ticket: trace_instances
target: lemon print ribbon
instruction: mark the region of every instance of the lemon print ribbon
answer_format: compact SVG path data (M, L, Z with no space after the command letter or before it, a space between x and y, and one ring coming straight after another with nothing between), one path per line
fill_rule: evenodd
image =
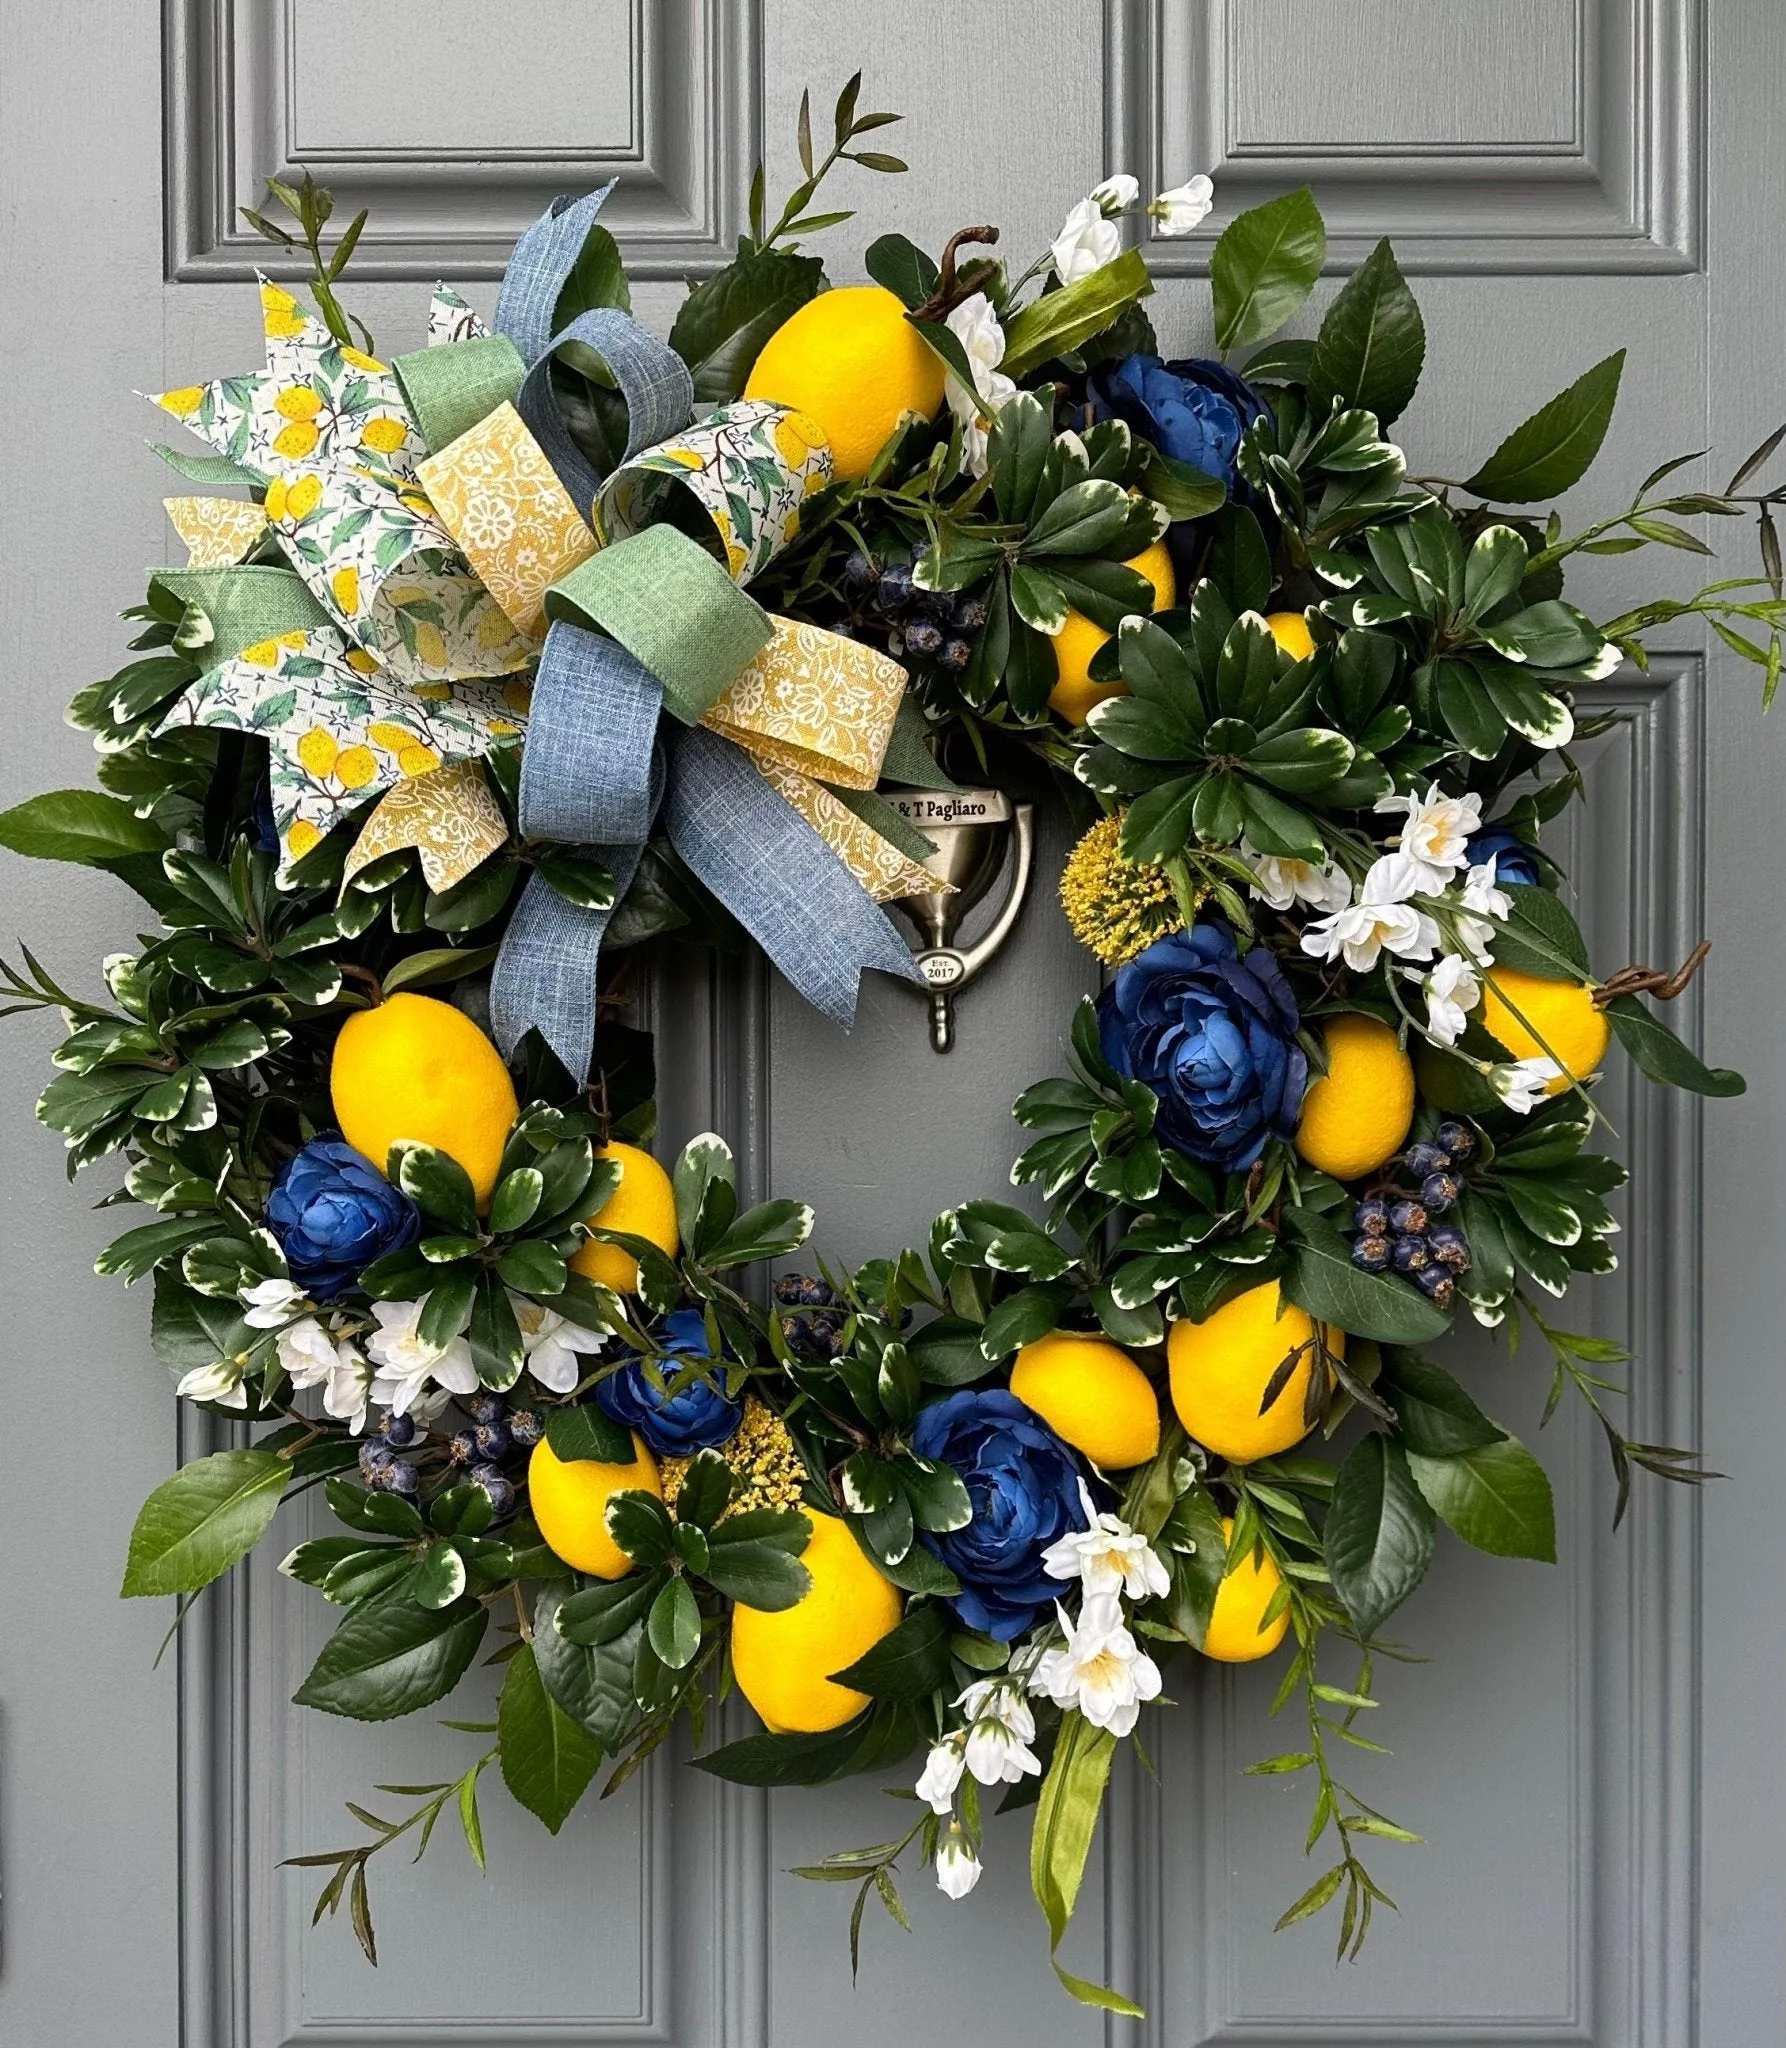
M927 872L877 825L898 826L872 796L904 693L905 672L883 655L820 629L773 618L740 588L797 535L802 501L832 476L824 434L786 406L738 401L694 417L690 373L667 347L612 308L589 311L554 332L557 299L605 192L551 209L518 244L498 298L495 336L465 325L462 340L398 360L395 369L431 452L416 467L432 508L517 631L543 637L522 764L519 817L523 836L588 848L623 894L658 819L679 854L809 1001L848 1028L864 967L915 980L916 968L879 902L932 884ZM492 979L491 1022L505 1052L535 1027L574 1076L586 1077L593 1050L596 966L610 911L567 899L536 871L512 917ZM550 375L552 357L572 342L599 353L627 406L628 440L616 470L599 478L564 429ZM711 530L711 552L681 528Z

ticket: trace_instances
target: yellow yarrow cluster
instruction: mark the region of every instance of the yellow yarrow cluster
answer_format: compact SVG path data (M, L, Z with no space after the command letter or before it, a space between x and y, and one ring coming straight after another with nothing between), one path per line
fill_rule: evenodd
M735 1478L735 1490L726 1510L727 1515L765 1508L784 1510L798 1506L807 1475L806 1466L780 1417L754 1396L747 1396L739 1431L720 1449ZM690 1460L669 1456L661 1461L660 1474L665 1504L674 1510Z
M1065 864L1060 883L1060 900L1074 935L1108 966L1119 966L1136 957L1157 939L1182 928L1184 921L1169 880L1159 864L1130 862L1120 854L1121 816L1102 817L1076 845Z

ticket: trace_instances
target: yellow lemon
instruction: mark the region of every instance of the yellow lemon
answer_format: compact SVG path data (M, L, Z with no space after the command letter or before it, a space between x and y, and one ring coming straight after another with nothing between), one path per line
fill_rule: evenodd
M287 515L288 485L284 477L274 477L268 482L263 503L263 512L268 521L277 523Z
M356 745L343 750L336 759L334 770L336 776L349 792L368 787L378 774L377 758L372 749L363 745Z
M285 514L294 520L301 520L308 517L317 507L321 499L321 482L315 475L309 475L301 478L290 487L285 499Z
M398 751L398 763L401 774L407 778L419 777L435 771L441 765L441 757L434 748L419 742L402 746Z
M849 1667L900 1622L901 1596L866 1557L843 1520L807 1510L813 1533L801 1558L812 1578L811 1588L792 1608L770 1613L739 1604L734 1613L730 1646L737 1685L770 1730L776 1733L820 1733L843 1725L870 1704L866 1695L832 1682L829 1674Z
M791 470L800 470L814 450L823 450L826 444L824 432L816 423L797 412L792 412L779 419L773 432L778 450Z
M292 338L304 333L308 324L307 318L295 296L279 286L263 281L260 290L265 334L271 338Z
M177 417L185 418L196 412L204 401L206 386L181 387L161 394L156 400L156 404Z
M301 459L315 449L321 434L314 421L300 420L286 425L275 438L272 445L276 452L289 459Z
M1310 1080L1295 1138L1296 1151L1309 1163L1341 1180L1356 1179L1380 1166L1399 1150L1411 1124L1415 1093L1414 1070L1393 1029L1381 1020L1359 1014L1344 1014L1322 1020L1321 1029L1328 1061L1328 1073Z
M384 1171L391 1146L401 1139L432 1145L454 1157L471 1178L480 1208L487 1202L495 1183L504 1144L518 1107L513 1083L496 1047L463 1012L437 999L405 992L349 1019L336 1038L329 1082L335 1114L346 1141Z
M314 420L322 408L322 397L313 387L300 385L288 387L280 391L275 399L275 410L288 421Z
M1314 650L1314 641L1305 616L1302 612L1276 612L1266 616L1265 622L1280 650L1294 661L1306 660Z
M296 751L301 764L311 776L320 780L327 777L333 770L340 750L338 742L332 734L322 727L311 727L299 740Z
M370 374L384 374L387 370L387 365L374 357L353 347L343 346L340 351L344 360L356 367Z
M309 820L299 819L293 822L286 832L285 839L288 852L293 860L300 859L317 845L324 836L319 827Z
M902 302L880 285L864 285L829 290L797 310L769 339L754 364L745 389L745 398L782 403L809 417L830 444L836 476L844 481L863 478L906 411L930 418L943 401L944 367L906 317Z
M1158 1450L1160 1427L1158 1404L1146 1375L1128 1354L1103 1338L1057 1330L1020 1348L1011 1372L1010 1391L1065 1440L1101 1467L1121 1472L1144 1462Z
M351 615L359 610L360 575L357 566L350 564L337 568L331 579L331 587L337 606L343 613Z
M1604 1012L1594 1004L1592 990L1584 984L1543 978L1524 972L1495 965L1484 975L1481 1014L1482 1026L1516 1058L1551 1057L1566 1070L1545 1084L1547 1095L1561 1093L1574 1080L1586 1080L1598 1070L1609 1043L1609 1026Z
M1277 1281L1254 1287L1223 1305L1201 1323L1173 1323L1167 1340L1171 1395L1179 1419L1191 1437L1231 1463L1244 1464L1285 1451L1306 1435L1305 1404L1315 1361L1313 1320L1299 1307L1282 1303ZM1261 1404L1273 1378L1292 1351L1298 1358L1281 1391L1262 1415ZM1329 1350L1344 1355L1343 1333L1330 1329L1324 1333Z
M1127 685L1119 681L1095 682L1087 674L1092 658L1111 636L1082 614L1069 608L1065 625L1053 641L1058 677L1049 699L1050 707L1072 725L1082 725L1091 707L1109 697L1126 693ZM1169 552L1163 540L1155 542L1125 565L1146 577L1154 590L1153 611L1169 609L1176 599L1175 573Z
M347 650L345 656L346 665L356 674L369 675L378 673L381 666L377 659L365 648L355 647Z
M362 428L359 437L362 445L369 447L379 453L389 455L401 448L407 438L408 430L405 422L388 414L372 417Z
M620 1184L604 1205L584 1220L595 1226L645 1238L672 1258L680 1247L673 1187L669 1175L651 1155L626 1143L614 1142L598 1151L597 1157L617 1161L623 1170ZM591 1239L580 1246L570 1262L574 1270L622 1294L637 1290L639 1276L636 1260L620 1246Z
M656 1462L641 1437L633 1434L634 1463L612 1464L589 1460L561 1461L544 1438L536 1444L529 1459L528 1494L534 1518L549 1549L575 1569L609 1581L624 1577L633 1567L633 1561L608 1532L605 1515L608 1498L617 1491L642 1490L662 1499L662 1486Z
M1269 1655L1282 1642L1290 1621L1287 1608L1261 1631L1263 1615L1281 1584L1281 1575L1270 1557L1254 1552L1222 1581L1217 1593L1203 1645L1204 1654L1220 1662L1248 1662ZM1225 1539L1232 1536L1233 1520L1224 1517L1222 1528Z

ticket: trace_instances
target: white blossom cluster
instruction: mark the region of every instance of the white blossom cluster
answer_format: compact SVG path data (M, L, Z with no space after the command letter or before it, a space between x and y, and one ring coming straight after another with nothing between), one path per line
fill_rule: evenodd
M1161 236L1189 235L1206 217L1214 204L1212 181L1201 173L1140 207L1140 185L1130 173L1118 173L1107 179L1071 208L1046 260L1063 286L1081 282L1122 254L1121 216L1139 210L1152 219ZM984 475L987 465L987 437L990 420L1016 392L1015 381L1001 369L1006 343L1004 331L986 294L977 291L947 314L947 325L960 343L972 372L974 388L970 391L952 370L945 381L948 404L963 428L963 459L970 475Z
M448 1395L472 1395L480 1386L468 1342L461 1336L439 1348L427 1342L418 1329L424 1304L418 1301L374 1302L369 1330L361 1317L317 1307L288 1277L266 1278L243 1288L244 1320L251 1329L276 1331L276 1356L294 1391L320 1389L324 1414L362 1434L372 1405L426 1421L443 1406ZM509 1297L520 1328L526 1369L541 1388L563 1395L573 1390L580 1376L578 1356L600 1352L607 1338L512 1292ZM178 1394L236 1410L247 1407L246 1360L238 1355L189 1371L176 1387Z
M937 1815L950 1817L936 1854L937 1884L950 1898L961 1898L977 1883L982 1868L975 1848L953 1811L964 1772L984 1787L1015 1783L1042 1768L1032 1749L1036 1726L1027 1694L1041 1695L1119 1737L1132 1733L1142 1704L1160 1695L1160 1671L1128 1629L1125 1604L1164 1596L1170 1586L1166 1567L1146 1540L1113 1513L1101 1513L1081 1480L1080 1497L1086 1527L1061 1537L1041 1554L1048 1576L1079 1586L1078 1617L1056 1602L1055 1623L1028 1640L1004 1674L972 1684L955 1703L962 1722L931 1747L915 1790Z
M1426 1003L1426 1035L1438 1045L1455 1046L1482 995L1482 973L1492 965L1496 922L1508 919L1513 901L1497 884L1495 859L1471 864L1468 841L1482 828L1479 793L1449 796L1434 783L1424 795L1387 795L1374 806L1379 813L1403 813L1403 825L1357 886L1340 866L1263 855L1243 843L1242 854L1255 873L1251 893L1281 912L1303 906L1318 913L1302 932L1301 950L1318 959L1343 961L1354 973L1369 973L1382 955L1416 964L1398 970L1419 987ZM1525 1114L1545 1099L1546 1087L1562 1070L1552 1059L1539 1057L1498 1064L1485 1077L1504 1103Z

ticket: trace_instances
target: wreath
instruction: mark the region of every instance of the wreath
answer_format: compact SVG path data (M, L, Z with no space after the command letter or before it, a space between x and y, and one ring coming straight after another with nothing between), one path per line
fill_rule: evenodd
M1541 1463L1425 1352L1459 1313L1535 1337L1603 1427L1618 1476L1705 1477L1690 1451L1629 1441L1615 1420L1616 1345L1560 1327L1547 1300L1612 1265L1618 1185L1591 1086L1613 1039L1653 1082L1736 1095L1655 1013L1699 965L1595 974L1540 829L1584 793L1572 742L1613 722L1587 695L1659 627L1697 614L1776 685L1786 616L1767 494L1742 494L1777 434L1714 496L1656 469L1626 510L1577 528L1538 510L1586 472L1614 411L1623 352L1589 368L1459 481L1413 476L1387 431L1415 393L1426 335L1387 241L1341 286L1311 339L1276 339L1324 270L1324 225L1306 188L1238 215L1209 256L1216 361L1161 358L1126 218L1187 234L1213 206L1205 177L1144 202L1133 177L1106 179L1021 274L970 226L937 259L896 233L871 243L866 284L831 289L802 240L848 214L813 210L833 168L906 169L862 140L897 117L861 111L848 84L822 162L801 104L801 182L771 225L760 171L736 259L689 290L666 344L636 324L600 193L556 204L516 246L490 325L443 287L422 348L384 362L339 294L365 215L330 242L328 193L276 183L254 226L312 273L309 304L263 281L267 367L156 399L205 448L158 451L195 488L167 505L190 562L151 572L126 666L74 697L101 788L39 795L0 816L0 842L119 876L160 924L88 1000L24 953L10 995L66 1021L39 1111L77 1170L122 1157L113 1203L148 1212L99 1255L98 1271L153 1283L153 1348L229 1445L181 1466L141 1509L122 1592L191 1601L265 1537L281 1504L320 1487L338 1531L298 1543L279 1568L341 1613L297 1700L374 1721L440 1703L480 1659L503 1668L496 1718L453 1783L393 1788L350 1846L302 1856L376 1961L367 1867L453 1812L481 1865L478 1793L489 1771L551 1831L734 1685L764 1729L698 1755L698 1768L750 1785L814 1784L923 1757L910 1828L800 1873L851 1884L905 1920L894 1873L908 1852L956 1899L978 1879L988 1794L1033 1807L1032 1882L1058 1952L1113 1762L1171 1661L1287 1659L1274 1710L1295 1707L1296 1746L1252 1768L1307 1777L1328 1862L1283 1922L1336 1907L1343 1954L1387 1902L1363 1852L1414 1839L1345 1783L1387 1623L1430 1567L1437 1525L1498 1556L1554 1557L1552 1495ZM916 973L884 904L936 886L929 841L885 791L948 791L966 770L1032 774L1086 825L1059 885L1073 930L1112 972L1071 1020L1069 1072L1021 1093L1023 1205L973 1198L859 1270L786 1271L814 1216L786 1198L741 1208L731 1153L713 1134L655 1161L652 1042L623 1021L628 965L650 944L760 944L806 998L847 1024L862 969ZM1576 555L1704 546L1680 520L1758 510L1765 576L1593 621L1561 594ZM1075 1998L1137 2009L1055 1963Z

